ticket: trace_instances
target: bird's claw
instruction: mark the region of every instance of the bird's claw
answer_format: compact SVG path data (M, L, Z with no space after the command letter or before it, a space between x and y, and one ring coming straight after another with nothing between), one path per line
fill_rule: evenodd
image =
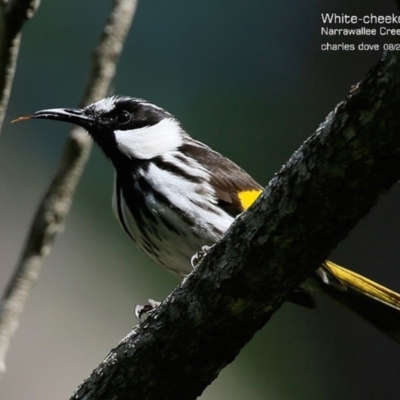
M200 251L199 251L191 257L191 264L193 268L196 268L211 248L213 246L209 246L205 245L203 246L202 246Z
M153 300L154 299L148 299L148 304L142 305L136 305L135 308L135 315L137 319L141 322L143 322L147 317L149 312L150 312L158 307L161 303L161 302Z

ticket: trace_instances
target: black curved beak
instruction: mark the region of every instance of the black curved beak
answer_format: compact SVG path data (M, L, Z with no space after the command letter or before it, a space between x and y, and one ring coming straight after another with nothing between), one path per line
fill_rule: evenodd
M84 109L72 109L60 108L51 109L41 110L36 112L29 116L23 116L13 120L12 123L26 120L31 119L47 119L60 121L67 122L80 126L84 128L88 128L93 125L94 120L90 117L86 115Z

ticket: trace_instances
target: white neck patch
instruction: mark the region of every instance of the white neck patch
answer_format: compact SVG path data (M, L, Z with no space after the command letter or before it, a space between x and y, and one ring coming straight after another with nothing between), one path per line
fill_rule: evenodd
M165 118L155 125L131 130L118 130L114 131L115 137L119 150L129 157L140 159L150 159L171 151L175 150L183 144L182 130L177 120L170 118Z

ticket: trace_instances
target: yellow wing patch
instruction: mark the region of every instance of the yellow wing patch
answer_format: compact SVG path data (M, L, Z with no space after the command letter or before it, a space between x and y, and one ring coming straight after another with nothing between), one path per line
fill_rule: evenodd
M262 192L262 190L258 189L255 189L251 190L247 190L241 191L237 193L240 203L244 210L248 209L254 202L259 196Z

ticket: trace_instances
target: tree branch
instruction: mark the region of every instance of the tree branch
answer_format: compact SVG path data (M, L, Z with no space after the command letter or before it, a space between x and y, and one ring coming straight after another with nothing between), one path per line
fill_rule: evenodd
M40 4L40 0L2 0L0 4L2 8L2 12L0 18L0 133L2 127L9 99L13 81L19 50L21 38L21 32L24 22L33 17Z
M72 129L70 136L66 144L59 167L38 209L29 233L20 259L2 298L0 305L0 376L5 368L5 358L10 342L16 331L19 318L31 288L37 278L44 258L49 252L56 235L61 229L70 206L74 192L91 149L91 143L87 134L78 129ZM112 9L104 28L98 45L93 56L93 66L81 105L87 104L97 100L107 95L112 79L115 75L116 65L136 10L137 0L114 0Z
M266 187L264 194L249 211L238 217L225 237L214 246L195 271L187 277L177 289L118 345L72 396L73 400L138 399L195 399L238 354L240 350L269 319L280 306L288 294L311 274L388 189L400 179L400 64L399 53L390 53L385 56L330 114L314 134L296 151L288 162Z

